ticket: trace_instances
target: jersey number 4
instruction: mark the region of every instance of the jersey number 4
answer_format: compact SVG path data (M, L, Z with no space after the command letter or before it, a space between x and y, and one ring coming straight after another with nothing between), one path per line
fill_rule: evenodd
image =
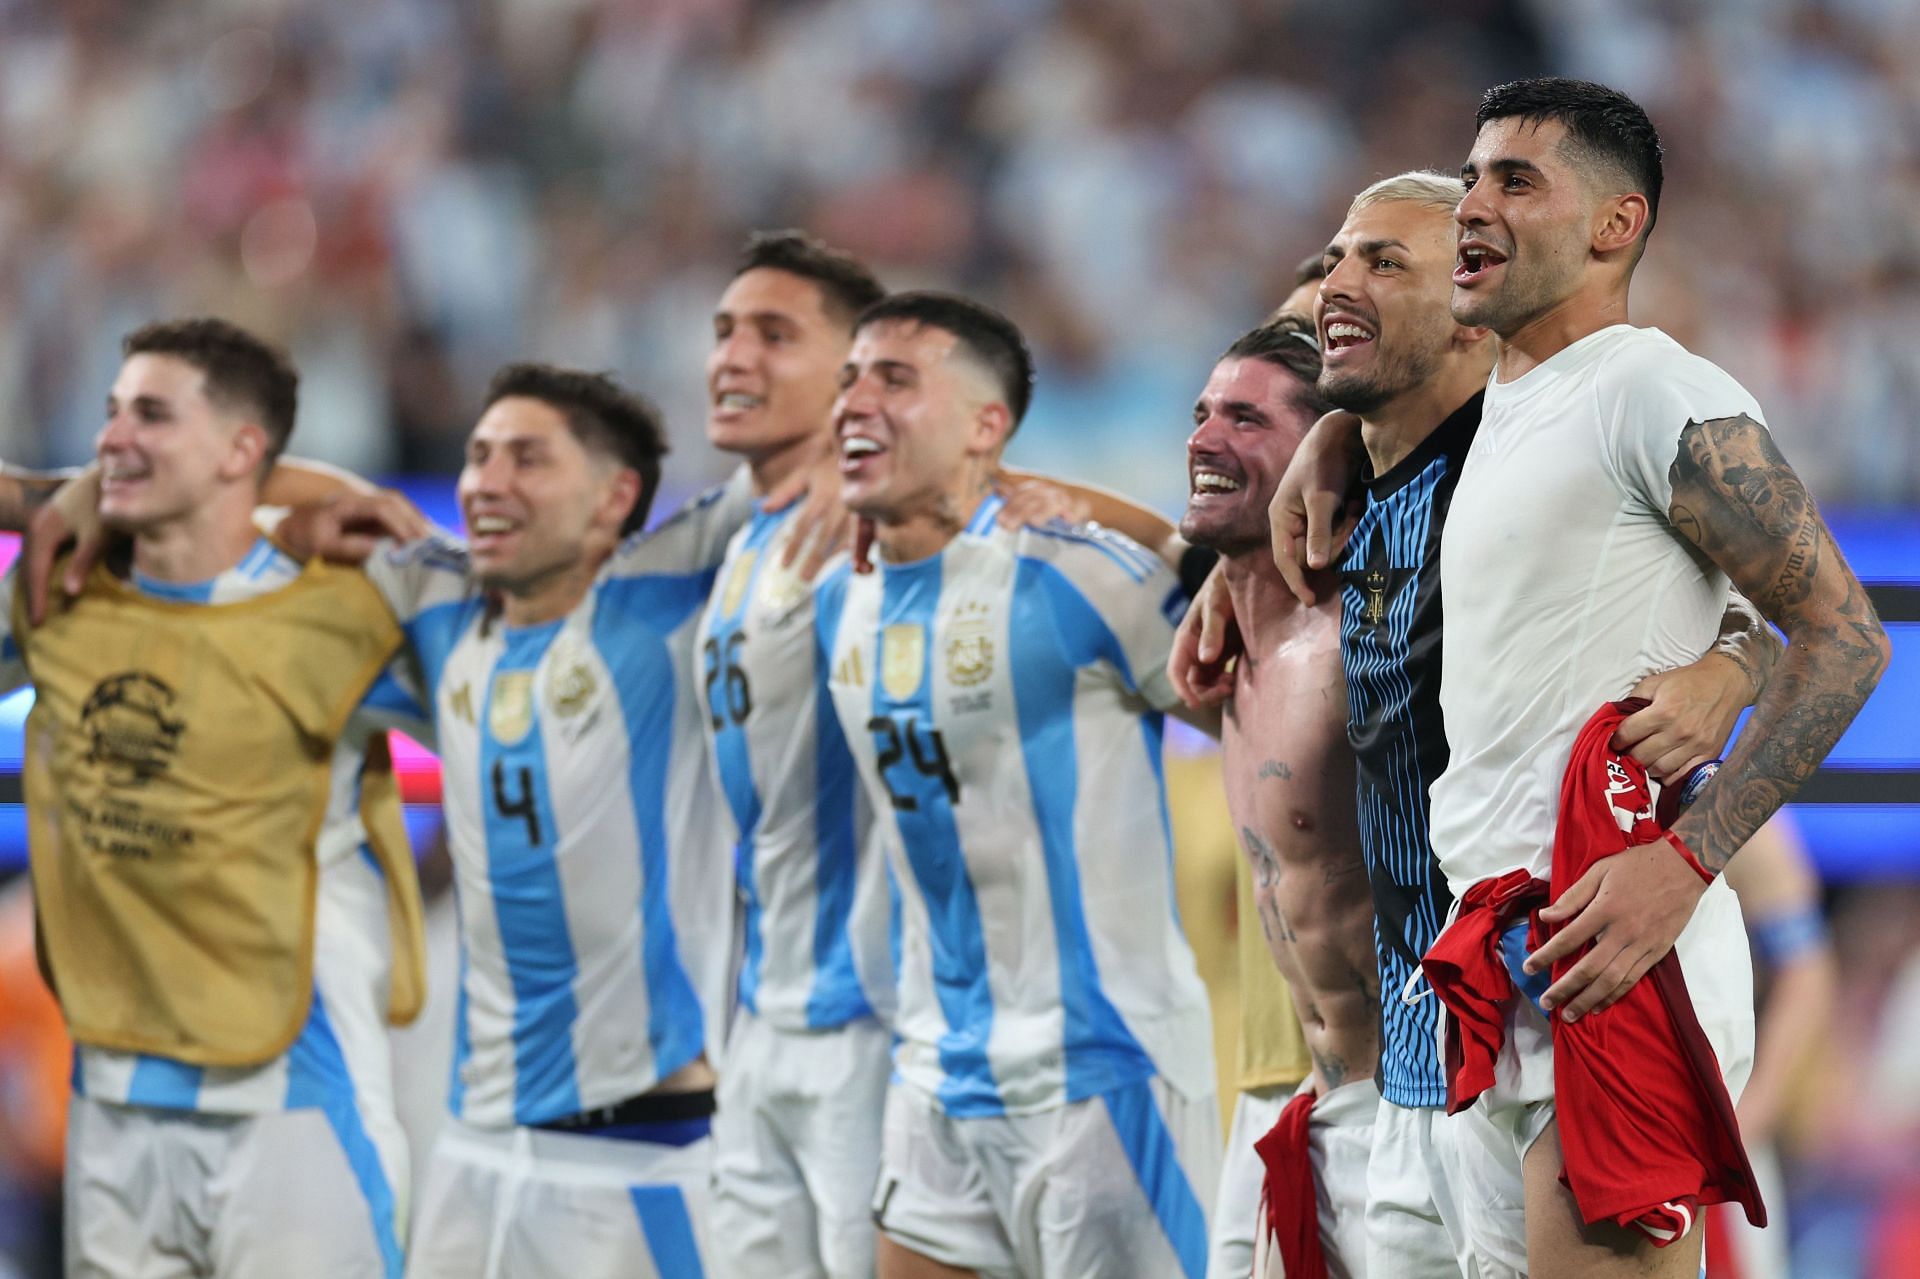
M914 811L920 806L913 794L904 794L894 787L890 774L893 766L908 758L916 772L925 777L937 777L945 790L950 804L958 803L961 786L952 771L942 736L937 729L922 729L916 717L908 716L898 722L887 716L874 716L867 723L868 730L876 734L877 768L895 810Z
M739 725L752 711L752 698L746 675L739 663L739 651L745 637L744 632L736 631L726 637L724 642L717 636L708 638L703 645L705 661L705 691L711 714L711 724L716 731L725 728L729 723Z
M504 819L521 819L525 824L528 845L538 847L542 842L542 829L536 801L531 768L523 767L516 768L518 796L509 796L507 787L508 773L503 763L497 759L493 765L491 778L493 798L497 813Z

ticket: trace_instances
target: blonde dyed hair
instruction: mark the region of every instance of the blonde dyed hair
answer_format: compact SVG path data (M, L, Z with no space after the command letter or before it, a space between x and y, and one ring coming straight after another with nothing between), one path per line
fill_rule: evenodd
M1346 214L1348 220L1362 210L1377 204L1392 202L1409 203L1450 211L1457 207L1465 195L1465 184L1457 177L1433 170L1414 170L1376 181L1355 196Z

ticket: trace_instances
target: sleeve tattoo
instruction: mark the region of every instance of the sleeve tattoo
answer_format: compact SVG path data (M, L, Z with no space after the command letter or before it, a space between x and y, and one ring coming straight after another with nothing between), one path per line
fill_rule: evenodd
M1787 636L1787 646L1761 675L1753 717L1717 778L1676 825L1676 832L1716 873L1817 768L1874 689L1889 659L1889 641L1859 581L1848 566L1804 485L1776 449L1765 427L1746 416L1687 423L1670 474L1673 491L1668 517L1676 530L1730 576L1734 586Z

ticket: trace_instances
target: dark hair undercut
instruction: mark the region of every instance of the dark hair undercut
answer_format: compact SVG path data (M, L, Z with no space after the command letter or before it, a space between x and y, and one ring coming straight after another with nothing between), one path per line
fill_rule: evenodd
M1322 359L1312 319L1284 311L1243 335L1227 348L1219 360L1259 359L1290 373L1298 384L1295 390L1296 402L1316 419L1335 409L1318 388Z
M879 322L910 321L952 332L966 352L992 372L1011 415L1013 429L1017 429L1030 403L1034 381L1034 367L1030 350L1018 327L1004 314L988 306L957 295L925 291L892 294L865 309L854 326L857 331Z
M271 463L285 448L292 433L297 409L299 375L284 352L238 326L220 319L200 317L152 323L128 333L121 342L124 357L150 353L178 359L202 373L206 397L218 407L247 414L257 422L268 438L264 462Z
M643 528L659 486L662 459L669 449L659 410L642 396L623 387L607 375L530 362L510 364L497 371L487 388L486 407L506 398L525 397L547 404L562 415L577 440L585 447L636 471L642 479L641 493L621 526L622 536Z
M1573 159L1585 170L1612 169L1648 201L1648 218L1643 240L1656 222L1663 179L1663 150L1657 131L1644 109L1623 93L1597 83L1561 77L1544 77L1506 83L1485 91L1476 114L1476 130L1493 120L1516 118L1533 123L1556 121L1564 127Z
M783 271L810 281L819 289L824 308L832 317L851 328L858 315L886 295L876 276L859 260L797 229L753 232L740 254L733 278L752 270L765 268Z

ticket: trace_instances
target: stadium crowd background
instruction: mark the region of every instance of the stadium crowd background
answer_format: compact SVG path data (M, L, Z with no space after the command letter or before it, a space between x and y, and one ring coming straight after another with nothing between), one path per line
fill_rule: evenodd
M1442 7L1395 0L477 0L0 0L0 456L19 465L70 464L88 456L123 331L159 315L220 312L288 345L304 373L297 451L378 475L451 473L490 370L520 355L613 370L663 404L675 434L669 486L684 493L727 469L701 441L707 316L748 229L799 224L867 258L890 285L959 287L1003 306L1026 327L1039 355L1040 388L1014 460L1108 484L1174 512L1185 499L1184 439L1192 394L1220 349L1285 294L1295 263L1325 243L1354 191L1381 174L1461 159L1478 90L1518 75L1560 70L1607 81L1641 99L1665 134L1670 176L1636 311L1738 376L1759 398L1784 449L1825 504L1887 514L1920 507L1920 7L1907 0L1460 0ZM1910 878L1857 883L1829 894L1846 993L1788 1134L1800 1275L1855 1275L1901 1231L1920 1259L1920 887ZM48 1098L31 1080L18 910L0 931L0 1269L45 1255Z

